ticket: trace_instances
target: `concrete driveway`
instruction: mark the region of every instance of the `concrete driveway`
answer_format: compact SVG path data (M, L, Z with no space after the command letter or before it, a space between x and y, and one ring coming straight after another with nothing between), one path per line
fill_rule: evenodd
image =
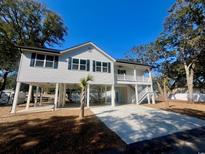
M159 137L164 136L175 133L202 127L205 126L205 120L201 120L197 118L187 116L171 112L164 111L133 104L134 105L125 105L113 107L109 106L99 107L95 107L91 108L91 111L96 114L96 115L103 123L120 137L125 143L129 144L141 141L148 140Z

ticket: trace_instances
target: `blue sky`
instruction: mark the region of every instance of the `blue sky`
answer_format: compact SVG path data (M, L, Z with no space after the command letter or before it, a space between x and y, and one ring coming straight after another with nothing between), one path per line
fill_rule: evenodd
M101 48L107 52L115 58L123 58L125 52L132 48L133 46L141 44L148 43L156 39L157 37L163 29L163 22L166 16L168 10L174 2L174 0L108 0L40 0L50 9L54 11L60 15L63 19L66 26L67 26L69 31L67 36L65 38L65 42L57 49L62 49L67 48L71 46L79 44L83 42L91 41L95 43Z

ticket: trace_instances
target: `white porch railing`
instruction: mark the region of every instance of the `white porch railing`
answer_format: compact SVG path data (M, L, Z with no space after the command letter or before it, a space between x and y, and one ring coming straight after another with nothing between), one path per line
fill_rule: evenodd
M136 76L136 79L134 75L124 75L126 74L122 75L117 74L116 77L117 81L125 81L140 82L150 82L150 79L148 77L140 76Z

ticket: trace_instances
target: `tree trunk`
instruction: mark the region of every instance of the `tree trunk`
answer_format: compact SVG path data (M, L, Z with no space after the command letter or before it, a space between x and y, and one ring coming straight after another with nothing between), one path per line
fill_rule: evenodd
M82 119L83 119L84 115L84 109L85 95L85 90L82 90L81 93L80 106L80 113L79 118Z
M0 89L0 99L3 91L4 90L5 90L7 78L9 71L6 70L3 77L3 83Z
M166 107L169 107L169 102L167 100L167 95L166 82L164 80L163 85L163 91L164 95L162 96L164 96L164 100L166 104Z
M185 64L184 62L185 73L186 71L186 76L188 91L188 100L189 102L193 102L193 84L194 70L193 70L195 66L195 65L196 64L192 63L187 66L186 62Z
M163 97L164 95L162 88L159 82L157 80L157 86L161 96Z

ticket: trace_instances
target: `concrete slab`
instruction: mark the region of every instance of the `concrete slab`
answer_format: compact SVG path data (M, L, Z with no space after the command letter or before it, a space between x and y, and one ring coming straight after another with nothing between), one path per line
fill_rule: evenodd
M91 111L95 113L98 118L109 128L119 136L125 143L129 144L141 141L148 140L158 137L164 136L175 133L202 127L205 126L205 120L200 119L188 116L156 109L151 108L132 104L134 105L125 105L113 107L109 106L99 107L91 107Z

